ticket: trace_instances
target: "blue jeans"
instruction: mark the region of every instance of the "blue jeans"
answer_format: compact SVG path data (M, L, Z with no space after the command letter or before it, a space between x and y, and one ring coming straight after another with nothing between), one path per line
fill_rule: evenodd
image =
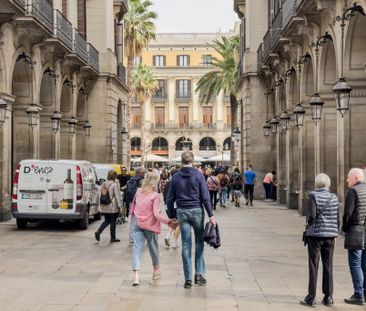
M363 297L366 292L366 250L348 250L348 258L351 275L354 288L354 294L358 297ZM366 247L366 240L365 242L365 249Z
M220 204L222 205L226 205L227 201L228 193L228 189L227 187L223 187L221 188L220 199Z
M159 253L158 238L158 234L154 232L147 230L142 230L136 225L133 232L133 256L132 261L133 271L140 270L141 257L144 250L145 241L146 239L152 262L154 268L158 268L160 264L159 263Z
M184 209L177 208L177 218L180 228L181 232L182 250L182 257L185 280L192 280L192 227L194 232L195 238L195 274L204 274L206 271L204 259L204 211L202 208Z

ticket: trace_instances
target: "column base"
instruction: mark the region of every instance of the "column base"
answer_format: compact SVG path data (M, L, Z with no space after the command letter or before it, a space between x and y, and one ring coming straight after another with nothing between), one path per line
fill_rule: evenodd
M11 207L11 199L9 195L7 194L0 196L0 222L2 222L10 220L12 218Z

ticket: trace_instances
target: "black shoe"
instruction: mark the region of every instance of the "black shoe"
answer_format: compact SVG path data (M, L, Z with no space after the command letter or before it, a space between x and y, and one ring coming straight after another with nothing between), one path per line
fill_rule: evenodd
M110 241L111 243L120 242L120 239L118 239L114 238L116 239L111 239Z
M315 308L316 305L315 300L307 300L306 298L302 301L300 301L300 303L301 305Z
M188 289L192 287L192 281L190 280L186 280L184 284L184 288Z
M199 286L202 286L207 284L207 282L203 275L199 274L196 274L194 279L194 283Z
M349 298L344 299L344 302L348 304L359 305L364 305L364 299L365 298L361 297L355 295L353 295Z
M95 238L99 243L100 239L100 233L99 232L95 232Z
M249 205L249 201L246 201L245 205L248 206Z
M328 296L324 296L323 301L322 299L322 303L326 306L330 306L334 304L332 297Z
M250 202L250 206L253 206L253 204L254 203Z

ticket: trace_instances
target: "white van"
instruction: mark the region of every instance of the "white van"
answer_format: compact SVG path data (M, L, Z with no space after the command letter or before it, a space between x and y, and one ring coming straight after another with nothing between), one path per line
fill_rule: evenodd
M106 164L94 163L92 164L96 172L98 180L106 181L107 179L108 173L110 170L114 170L113 166Z
M72 220L77 220L81 229L87 229L89 222L89 216L94 216L94 219L100 220L100 214L98 209L99 203L99 194L100 188L95 171L90 162L85 161L63 160L23 160L18 165L13 182L12 212L16 220L18 229L25 229L29 221L33 221L47 219Z

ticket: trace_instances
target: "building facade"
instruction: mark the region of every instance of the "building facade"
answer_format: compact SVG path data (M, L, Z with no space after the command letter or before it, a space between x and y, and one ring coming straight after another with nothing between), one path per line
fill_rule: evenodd
M179 156L185 148L189 148L197 155L204 158L209 158L230 149L230 135L231 120L230 105L230 98L221 93L208 104L202 104L199 93L195 91L199 80L203 75L213 69L212 58L219 56L209 44L223 36L234 35L230 33L218 33L214 34L202 33L191 34L187 33L162 33L157 35L156 40L150 43L136 62L141 62L152 67L157 78L159 87L155 94L142 105L136 100L131 110L131 156L135 157L148 154L154 154L165 157L171 160ZM145 143L141 143L141 122L145 122ZM145 107L145 120L141 120L141 107Z
M241 160L242 166L252 163L259 174L259 179L270 169L277 170L278 184L278 202L305 213L308 192L314 188L314 177L321 172L328 174L332 182L332 191L336 192L342 203L345 194L347 173L351 167L361 167L366 161L366 121L366 76L365 72L366 54L366 17L362 15L366 7L365 1L357 1L358 8L350 18L344 20L344 31L342 36L341 18L346 9L352 7L354 1L292 0L234 0L234 8L241 20L242 51L240 68L241 72L240 84L242 141ZM342 74L352 88L349 111L337 111L333 87ZM296 126L296 112L305 112L303 125ZM275 130L278 121L277 134L264 135L263 124ZM286 113L290 115L290 121Z
M124 120L123 116L128 90L126 86L123 62L123 30L122 19L128 8L126 0L53 0L1 0L0 5L0 96L2 108L6 104L6 117L0 125L0 219L7 219L10 215L12 177L19 161L26 158L45 159L85 159L94 162L122 163L123 158L127 158L127 149L123 147L123 139L120 135ZM59 129L55 125L59 119Z

